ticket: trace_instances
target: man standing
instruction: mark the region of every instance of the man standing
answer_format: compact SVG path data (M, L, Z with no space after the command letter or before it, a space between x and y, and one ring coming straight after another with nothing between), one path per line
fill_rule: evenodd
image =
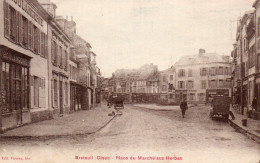
M188 108L186 100L184 99L180 104L180 108L182 112L182 116L184 119L185 113L185 112Z

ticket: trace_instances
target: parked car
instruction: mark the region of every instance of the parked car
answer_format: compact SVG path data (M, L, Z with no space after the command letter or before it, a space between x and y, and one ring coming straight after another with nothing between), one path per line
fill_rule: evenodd
M214 96L211 103L211 107L212 107L210 111L210 114L209 115L211 119L213 119L217 117L224 119L226 121L228 120L230 109L230 104L231 102L230 97L224 96Z

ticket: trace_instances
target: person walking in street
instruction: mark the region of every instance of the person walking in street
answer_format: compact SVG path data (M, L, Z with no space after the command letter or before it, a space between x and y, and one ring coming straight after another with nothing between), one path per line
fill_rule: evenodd
M252 101L252 105L251 103L252 109L251 108L248 112L248 117L251 118L252 118L253 111L256 110L257 106L257 99L255 96L253 100Z
M180 103L180 107L182 114L183 119L185 115L185 111L189 108L188 107L186 100L185 99Z

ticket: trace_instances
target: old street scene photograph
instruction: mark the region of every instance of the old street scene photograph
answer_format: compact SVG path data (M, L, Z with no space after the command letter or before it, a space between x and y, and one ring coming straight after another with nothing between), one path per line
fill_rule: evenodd
M88 0L0 0L0 162L54 163L59 162L146 162L221 163L260 163L260 0Z

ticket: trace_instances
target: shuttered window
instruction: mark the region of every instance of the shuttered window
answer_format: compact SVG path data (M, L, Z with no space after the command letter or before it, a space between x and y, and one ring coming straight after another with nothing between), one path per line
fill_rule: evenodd
M9 39L10 37L10 13L9 6L4 0L4 11L5 25L5 31L4 29L5 33L5 37Z
M18 11L17 14L17 43L21 45L22 45L22 37L23 39L22 31L23 33L22 26L22 16Z
M26 48L28 47L28 20L24 17L22 15L22 46Z
M16 42L17 40L17 13L15 9L10 6L9 5L10 13L10 37L11 41Z

